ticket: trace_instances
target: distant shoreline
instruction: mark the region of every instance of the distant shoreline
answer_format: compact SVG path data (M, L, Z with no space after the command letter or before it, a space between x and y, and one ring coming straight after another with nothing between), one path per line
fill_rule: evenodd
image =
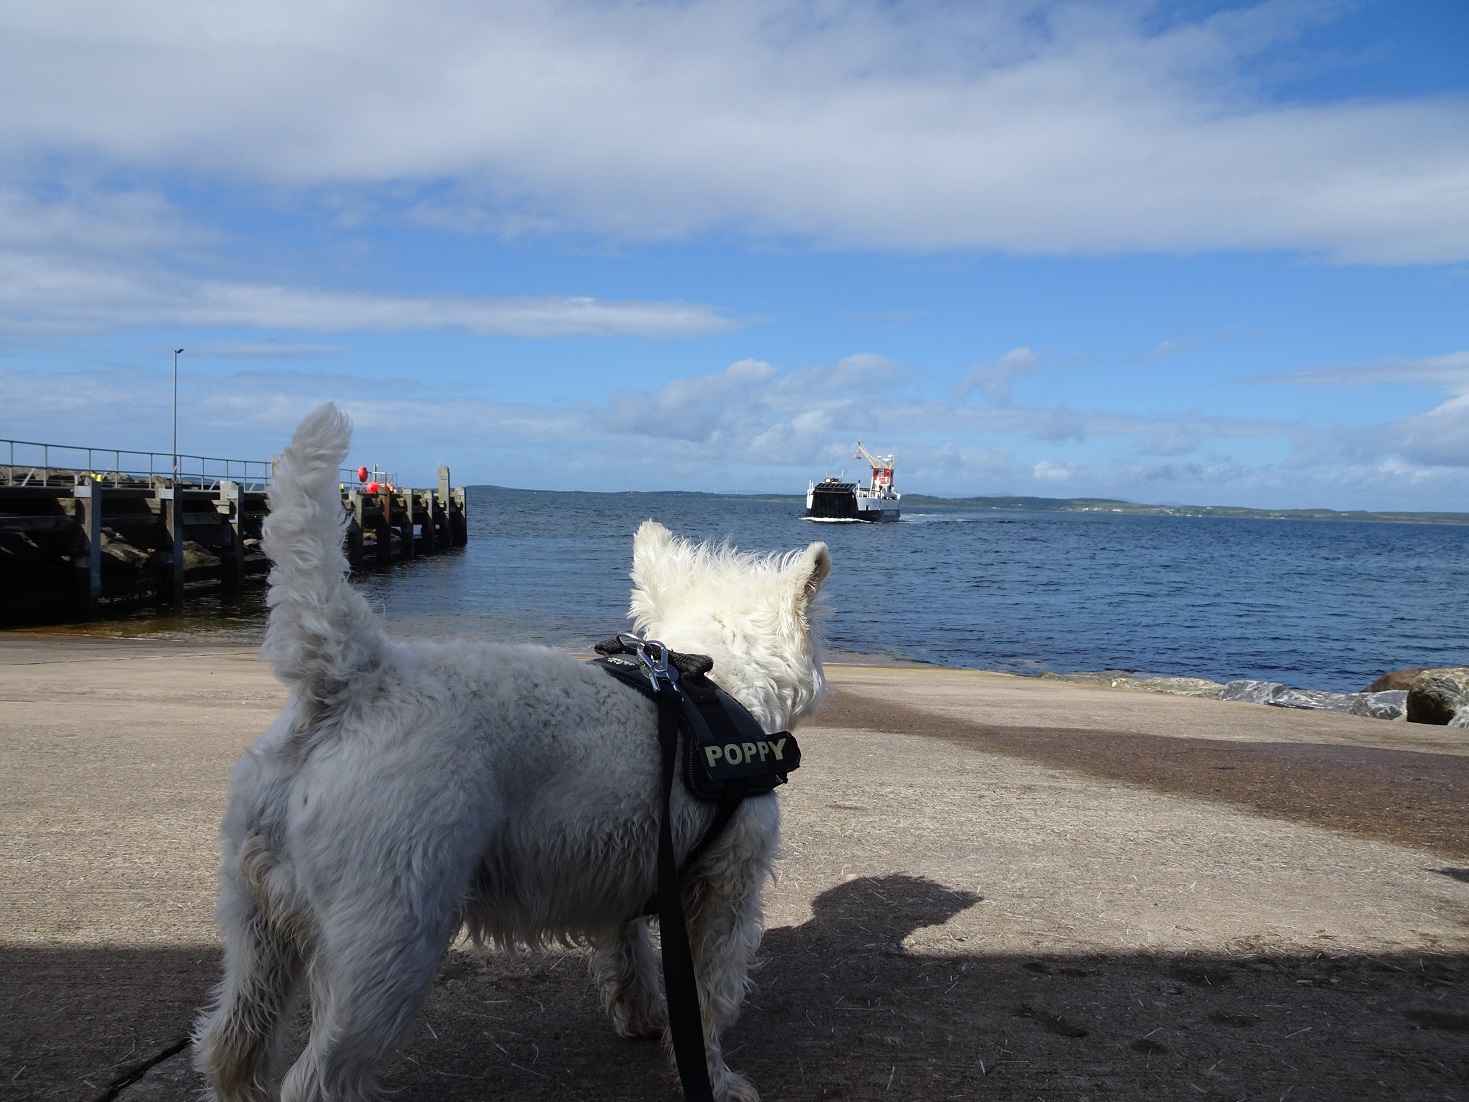
M1469 512L1335 510L1323 508L1293 509L1263 509L1218 505L1163 505L1141 504L1117 499L1051 498L1015 495L997 495L950 498L905 492L901 501L904 509L1011 512L1065 512L1125 515L1211 517L1342 522L1469 525ZM549 490L508 487L492 484L473 484L470 489L543 494L584 494L600 496L649 496L668 494L707 497L741 498L747 500L803 503L804 497L798 494L733 493L679 490L638 491Z
M910 508L1099 513L1119 515L1142 515L1302 520L1344 522L1469 525L1469 513L1447 512L1384 511L1313 509L1257 509L1233 506L1167 505L1147 505L1118 500L1081 498L1061 499L1001 496L951 499L912 494L903 497L904 507Z

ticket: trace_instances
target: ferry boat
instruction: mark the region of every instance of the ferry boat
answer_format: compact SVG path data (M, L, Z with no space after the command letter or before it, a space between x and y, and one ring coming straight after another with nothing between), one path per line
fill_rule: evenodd
M813 481L808 484L805 519L829 523L895 521L899 519L901 495L893 489L893 456L874 457L858 441L856 458L865 460L871 468L870 484L865 487L853 482L846 482L830 476L819 483Z

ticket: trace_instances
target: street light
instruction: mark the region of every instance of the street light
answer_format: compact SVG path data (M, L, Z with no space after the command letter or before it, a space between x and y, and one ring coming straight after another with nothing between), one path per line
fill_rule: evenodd
M178 348L173 351L173 407L172 482L176 487L179 477L179 460L177 434L178 408L178 356L184 352L184 348Z

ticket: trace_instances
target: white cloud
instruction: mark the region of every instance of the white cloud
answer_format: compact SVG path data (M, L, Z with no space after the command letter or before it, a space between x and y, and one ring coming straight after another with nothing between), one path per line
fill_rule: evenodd
M1415 384L1446 390L1451 396L1433 409L1369 426L1301 432L1297 442L1297 460L1303 463L1373 463L1378 473L1420 471L1413 481L1421 482L1444 470L1469 468L1469 352L1456 351L1427 357L1392 357L1368 362L1259 378L1252 381L1270 384L1348 387Z
M1043 460L1034 465L1033 476L1038 482L1065 482L1070 480L1078 474L1078 468L1072 464L1058 464Z
M14 166L67 163L135 173L173 173L331 195L359 211L390 205L407 217L509 233L571 228L642 241L725 229L846 247L998 250L1046 254L1229 248L1298 249L1345 261L1432 262L1469 257L1469 104L1461 97L1281 104L1260 90L1255 62L1325 13L1308 5L1267 3L1186 23L1157 19L1167 5L1108 3L883 4L872 0L705 0L689 3L426 0L410 6L365 0L350 12L326 0L268 0L245 6L199 0L100 5L79 0L19 0L0 11L0 150Z
M1251 381L1273 384L1341 386L1416 383L1442 386L1459 393L1469 392L1469 351L1455 351L1449 353L1426 357L1393 357L1357 364L1262 377Z
M1390 478L1407 481L1414 484L1428 482L1445 473L1442 469L1429 468L1409 463L1394 457L1390 457L1377 466L1377 472ZM1453 475L1462 478L1462 473L1454 470Z
M1392 421L1380 435L1383 448L1413 463L1433 467L1469 468L1469 393L1460 393L1429 412Z
M535 338L633 336L649 338L688 338L729 331L738 325L713 307L694 303L616 300L571 296L492 297L459 295L420 295L294 287L189 277L112 259L92 260L10 251L0 253L0 331L34 334L93 332L135 326L230 326L310 332L382 332L460 329L477 334Z
M340 351L333 345L291 343L270 341L258 342L239 342L215 341L191 345L187 351L194 357L209 357L225 359L304 359L328 356Z
M459 389L450 397L410 380L383 380L366 390L349 376L308 373L274 365L223 375L195 368L181 376L181 450L241 458L263 458L278 449L302 414L329 398L343 403L359 424L353 462L380 462L410 479L429 479L436 464L448 462L460 479L552 488L621 489L743 489L798 492L809 478L861 468L851 451L859 437L879 454L896 453L899 490L955 496L1009 492L1208 504L1461 509L1464 467L1469 465L1469 409L1460 398L1428 414L1344 433L1310 433L1291 421L1177 414L1149 416L1018 406L958 406L913 394L901 373L886 385L860 390L835 386L847 370L839 365L791 371L750 359L709 374L641 392L621 390L558 405L500 401L489 390ZM34 376L0 368L0 410L25 410L27 432L8 430L0 416L0 434L142 450L167 448L170 413L169 372L123 368ZM1159 459L1157 441L1174 437L1195 442L1197 457ZM1070 433L1057 441L1058 423Z
M769 363L748 359L734 363L720 372L691 379L672 380L654 393L635 392L619 395L604 413L594 418L612 431L674 440L705 441L715 444L727 439L733 411L765 405L768 386L777 376L777 369Z
M1015 379L1032 372L1040 362L1040 358L1032 349L1023 346L1013 349L996 361L974 364L955 388L956 395L963 397L977 389L998 404L1005 405L1010 403L1012 385Z
M896 362L886 357L871 353L861 353L841 359L825 380L828 385L834 388L862 393L889 388L907 378L908 373Z
M223 326L324 333L426 331L458 328L474 334L537 338L630 336L648 338L689 338L734 330L739 324L710 305L673 301L613 300L571 295L508 296L422 295L281 285L196 274L191 270L209 267L218 236L191 221L157 194L139 191L104 193L78 190L44 200L11 187L0 191L0 332L35 335L96 332L143 326ZM224 356L313 355L331 351L327 345L215 343L208 354Z
M195 248L212 240L215 236L182 218L162 196L148 191L79 189L43 199L12 186L0 190L0 250L7 253L62 252L71 255L100 255Z

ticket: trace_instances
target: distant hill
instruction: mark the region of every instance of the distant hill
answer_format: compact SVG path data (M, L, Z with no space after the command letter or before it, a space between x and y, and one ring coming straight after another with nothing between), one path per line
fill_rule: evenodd
M957 510L1096 512L1141 515L1158 515L1335 521L1469 525L1469 513L1396 511L1392 512L1344 511L1325 509L1253 509L1233 506L1149 505L1111 499L1075 498L1057 498L1005 495L947 498L905 492L902 497L902 509ZM725 494L701 491L514 491L518 492L561 493L587 492L618 496L669 494L714 497L738 497L755 500L804 503L804 495L784 494ZM504 490L513 489L491 484L476 484L477 489Z
M1394 523L1469 524L1469 513L1445 512L1399 512L1341 511L1326 509L1255 509L1231 506L1169 505L1148 505L1119 500L1082 498L1052 498L1004 495L958 498L944 498L906 492L901 501L905 511L917 508L936 510L955 509L972 510L1024 511L1097 512L1143 515L1160 515L1265 519L1284 519Z

